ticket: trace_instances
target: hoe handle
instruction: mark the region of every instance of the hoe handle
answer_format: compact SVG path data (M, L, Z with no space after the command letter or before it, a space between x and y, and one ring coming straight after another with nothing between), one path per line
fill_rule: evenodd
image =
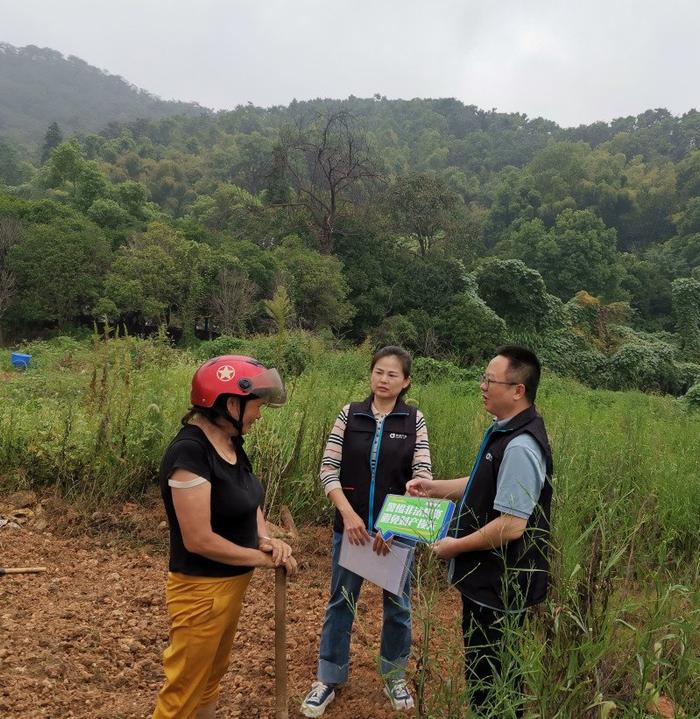
M288 719L287 665L286 644L286 588L287 582L286 569L278 566L275 570L275 719Z
M46 567L27 567L5 568L0 567L0 576L12 574L39 573L46 571Z

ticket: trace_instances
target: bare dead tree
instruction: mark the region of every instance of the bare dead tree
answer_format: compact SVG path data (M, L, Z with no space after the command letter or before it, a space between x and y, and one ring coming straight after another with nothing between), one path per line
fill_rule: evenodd
M0 220L0 344L2 344L2 320L16 292L16 283L14 275L8 267L8 255L11 248L20 241L22 233L22 222L16 218L3 216Z
M242 334L245 330L246 324L253 314L255 309L255 299L259 290L256 284L250 280L244 272L234 269L225 269L220 271L217 278L218 284L218 289L212 297L213 314L221 332L225 334Z
M316 117L310 124L301 119L292 127L288 127L282 132L279 146L276 151L296 192L296 201L282 204L302 206L307 209L317 230L319 245L322 252L329 254L333 251L333 241L339 215L343 208L354 201L352 187L364 179L377 180L381 177L373 157L366 132L353 115L344 110Z

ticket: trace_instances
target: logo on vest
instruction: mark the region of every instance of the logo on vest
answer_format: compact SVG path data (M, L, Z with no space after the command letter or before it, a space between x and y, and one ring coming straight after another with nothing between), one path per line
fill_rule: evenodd
M489 451L485 456L485 460L488 461L493 461L493 456Z
M407 434L393 433L393 432L389 434L390 439L402 439L402 440L407 438Z

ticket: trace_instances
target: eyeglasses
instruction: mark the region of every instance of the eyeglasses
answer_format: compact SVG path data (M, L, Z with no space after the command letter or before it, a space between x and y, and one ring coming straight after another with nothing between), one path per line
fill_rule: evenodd
M486 385L487 389L489 388L490 384L494 384L509 385L514 386L523 383L503 381L498 381L490 378L485 374L481 374L479 380L480 384Z

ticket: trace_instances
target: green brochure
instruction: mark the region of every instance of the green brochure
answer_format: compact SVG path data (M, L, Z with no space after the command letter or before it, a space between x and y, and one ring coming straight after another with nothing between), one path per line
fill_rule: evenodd
M451 500L427 498L391 494L387 495L375 525L385 540L395 535L415 541L432 543L441 539L446 535L456 506Z

